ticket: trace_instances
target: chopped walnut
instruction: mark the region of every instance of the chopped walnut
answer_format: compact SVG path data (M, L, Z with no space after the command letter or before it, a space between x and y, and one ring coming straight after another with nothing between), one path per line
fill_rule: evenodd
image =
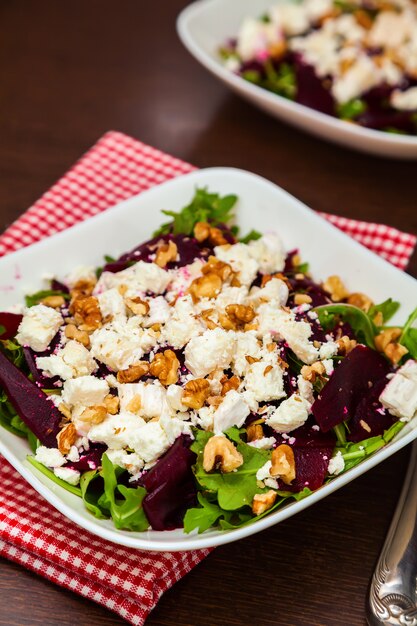
M112 415L114 415L118 413L119 407L120 402L118 396L112 395L113 394L109 394L105 397L104 402L104 404L108 413Z
M285 54L287 50L287 44L284 39L283 39L276 42L269 46L268 50L269 54L274 60L279 61Z
M240 387L241 381L239 377L235 375L234 375L229 378L226 376L223 377L220 382L222 385L221 395L223 396L227 394L229 390L236 390Z
M211 308L212 309L207 309L203 311L202 310L201 316L207 328L211 330L218 327L218 323L217 325L211 318L211 316L215 315L215 309Z
M127 411L131 412L132 413L138 413L142 407L142 403L141 398L139 395L134 395L133 397L127 405L126 407Z
M212 246L218 246L225 245L229 243L225 237L221 229L214 227L210 228L209 242L210 242Z
M350 353L356 346L357 345L357 341L353 339L351 339L347 336L345 335L343 336L337 340L338 350L338 354L341 355L346 355Z
M126 370L120 370L117 374L117 378L118 382L123 383L130 383L138 381L141 378L149 373L150 369L150 364L145 361L139 361L138 363L130 365Z
M194 236L197 240L200 243L208 239L210 234L210 225L206 222L197 222L194 227Z
M177 260L178 250L177 245L173 241L169 240L168 244L164 244L159 247L156 255L155 262L158 266L162 268L166 267L168 263Z
M362 428L368 433L370 433L372 432L370 427L368 423L365 421L364 420L360 420L359 423Z
M79 296L71 302L70 310L74 315L74 321L81 331L93 331L100 327L102 322L102 317L98 300L93 296Z
M246 355L245 358L246 361L250 364L252 364L260 361L260 359L258 358L256 358L250 355Z
M70 293L72 301L73 300L79 297L84 296L89 296L92 294L94 289L97 282L95 279L80 279L74 286Z
M283 281L287 286L290 290L292 288L291 284L289 280L284 274L280 273L275 273L273 274L263 275L261 281L261 287L264 287L268 282L274 278L276 278Z
M259 515L270 509L276 501L277 494L274 490L269 490L268 492L260 494L255 494L252 503L252 511L255 515Z
M304 379L310 382L315 382L317 378L323 376L326 372L325 367L321 361L317 361L310 366L304 365L301 369L301 374Z
M288 444L282 444L272 451L270 475L273 477L279 477L285 484L289 485L296 478L295 461L293 449Z
M203 469L207 472L217 468L224 473L229 473L243 464L243 458L232 442L223 436L214 436L210 438L205 446L203 454Z
M384 352L386 347L391 343L396 342L400 337L402 333L402 328L389 328L382 331L375 337L375 345L378 351Z
M129 310L130 310L136 315L140 315L145 316L149 311L150 307L148 303L140 298L141 297L136 297L132 298L126 297L124 301Z
M296 293L294 297L294 304L298 306L304 304L311 304L312 300L312 299L308 294L300 293Z
M258 440L263 438L264 434L263 429L261 424L251 423L246 429L247 438L247 442L250 442Z
M174 384L178 381L178 371L180 364L175 352L171 350L166 350L162 353L157 353L150 365L150 374L158 378L161 383L166 386Z
M340 277L336 275L331 275L323 284L323 288L330 294L332 301L337 302L343 300L349 296L349 293L346 288Z
M401 360L404 355L408 353L408 349L404 346L398 343L391 343L386 346L384 353L393 364L397 364Z
M214 396L209 396L206 401L208 405L213 407L217 409L221 404L223 401L224 397L220 395L212 395Z
M65 335L68 339L72 339L79 342L86 347L90 347L90 339L88 333L84 331L79 330L74 324L68 324L65 328Z
M220 293L222 286L222 281L219 275L213 273L209 273L193 280L188 290L192 297L193 301L197 301L201 298L214 298Z
M198 378L187 382L184 387L181 402L187 407L198 410L203 406L210 393L210 384L208 380L200 378Z
M95 405L85 409L81 414L80 419L85 422L92 424L98 424L102 422L106 419L107 415L107 411L105 406L101 405Z
M252 322L256 314L253 308L249 306L238 304L228 304L225 309L226 313L230 320L236 324L236 325L245 324Z
M70 408L63 402L62 402L58 405L58 409L63 416L68 420L71 420L72 417Z
M60 308L65 304L65 300L62 296L56 295L52 295L44 298L39 302L42 304L48 307L58 309L56 308Z
M347 298L347 303L357 307L366 312L368 312L373 304L373 301L369 297L362 293L356 292L350 294Z
M232 267L228 264L218 259L214 256L210 256L206 264L202 267L202 271L203 275L209 274L213 273L219 276L224 283L227 279L234 277L234 273Z
M373 318L373 320L372 320L375 326L379 327L383 325L384 323L384 319L383 315L381 311L378 311Z
M373 25L373 21L368 12L361 9L358 9L353 12L354 17L359 25L363 27L364 29L369 30L371 29Z
M65 455L69 453L71 447L75 442L77 438L77 433L75 425L72 423L67 423L64 427L57 435L57 440L58 448L61 453Z

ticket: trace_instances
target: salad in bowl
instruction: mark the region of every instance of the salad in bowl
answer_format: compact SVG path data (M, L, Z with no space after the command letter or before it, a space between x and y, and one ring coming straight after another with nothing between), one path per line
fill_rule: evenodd
M389 2L378 0L302 0L298 2L285 1L273 5L262 15L246 17L237 33L231 33L232 38L225 42L219 51L226 67L251 83L291 100L321 112L367 128L398 134L417 135L417 8L413 0L393 0Z
M118 529L135 531L183 529L187 533L217 528L227 530L249 525L293 500L301 500L385 446L417 412L417 333L414 325L416 310L402 327L388 325L399 305L390 299L378 304L362 293L348 291L339 275L318 283L296 250L285 250L278 234L253 231L242 237L233 225L234 195L221 196L199 187L190 202L181 212L165 211L170 219L151 238L118 258L106 257L103 267L78 267L65 276L51 277L48 288L26 296L26 303L0 313L0 424L17 436L26 437L33 449L28 461L64 489L80 497L91 514L100 519L111 519Z

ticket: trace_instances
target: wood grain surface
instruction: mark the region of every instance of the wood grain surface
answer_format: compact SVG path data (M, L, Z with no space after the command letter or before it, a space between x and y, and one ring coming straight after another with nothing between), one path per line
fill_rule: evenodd
M415 164L381 159L356 153L317 140L275 121L234 96L201 68L182 47L175 32L175 17L186 3L180 0L141 1L75 0L65 3L52 0L0 0L0 124L1 230L23 212L87 149L108 129L120 130L201 167L223 165L248 169L271 179L315 209L372 221L381 221L416 233L417 229ZM350 485L296 517L251 538L216 549L203 563L165 595L146 623L150 626L364 626L367 586L394 509L407 462L408 450L404 450ZM109 612L6 561L0 561L0 624L6 626L105 625L125 623ZM410 273L417 274L417 258L412 260Z

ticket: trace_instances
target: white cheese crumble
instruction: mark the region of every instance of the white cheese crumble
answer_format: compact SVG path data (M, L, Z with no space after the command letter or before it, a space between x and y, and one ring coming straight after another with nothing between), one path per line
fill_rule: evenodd
M222 261L229 264L237 274L238 279L242 285L250 285L256 277L259 267L258 262L252 257L250 247L242 243L238 243L231 245L228 244L215 247L214 251L217 258Z
M90 351L86 349L83 345L73 340L69 340L57 353L47 357L38 357L36 360L37 367L43 371L46 375L51 377L58 376L64 380L81 376L86 376L91 374L97 370L97 364L91 355Z
M16 340L20 345L29 347L36 352L44 352L64 322L61 314L53 308L39 304L26 309L22 320L19 326Z
M398 90L394 90L390 98L390 103L395 109L408 111L411 110L417 110L417 87L415 86L403 91Z
M66 460L65 458L57 448L48 448L44 446L39 446L36 451L35 460L49 468L55 468L60 467L65 464Z
M241 394L234 390L230 390L225 396L222 402L213 414L214 433L217 434L224 432L233 426L241 427L250 413L250 409Z
M185 365L195 377L203 377L207 375L216 368L226 369L232 361L235 345L235 339L233 333L229 333L220 328L216 328L212 330L207 330L200 335L191 338L184 351L185 359Z
M408 421L417 413L417 361L409 360L396 372L394 376L388 383L379 397L381 404L393 415L400 418L403 418Z
M308 417L310 408L310 404L298 395L294 394L280 404L277 409L270 414L266 419L266 423L270 426L277 432L282 433L286 433L296 429L303 425L306 421Z
M67 380L64 384L62 394L62 400L66 405L70 407L78 405L85 407L102 404L106 396L109 392L109 385L105 380L99 379L93 376L81 376L81 377Z
M79 484L80 478L80 472L72 468L62 467L56 467L53 471L56 476L62 480L63 480L69 484L75 486Z
M332 475L338 475L344 470L345 464L342 454L339 450L336 455L330 459L328 467L328 473Z

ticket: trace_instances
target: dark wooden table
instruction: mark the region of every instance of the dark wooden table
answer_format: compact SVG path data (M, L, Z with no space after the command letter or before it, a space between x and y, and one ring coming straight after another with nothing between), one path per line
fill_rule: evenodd
M3 0L0 4L0 128L1 229L5 228L63 173L97 138L110 128L120 130L201 167L224 165L246 168L271 179L315 209L373 221L382 221L406 230L417 231L415 164L381 160L327 144L276 122L231 94L196 63L180 45L175 30L175 17L187 2L180 0L147 1L75 0L65 3L54 0ZM409 453L405 450L337 493L303 513L267 531L217 550L164 596L146 623L150 626L244 626L363 626L368 582L394 509ZM57 587L15 565L2 560L0 571L0 624L8 626L122 624L122 620L98 606ZM410 271L416 276L417 262L414 257Z

